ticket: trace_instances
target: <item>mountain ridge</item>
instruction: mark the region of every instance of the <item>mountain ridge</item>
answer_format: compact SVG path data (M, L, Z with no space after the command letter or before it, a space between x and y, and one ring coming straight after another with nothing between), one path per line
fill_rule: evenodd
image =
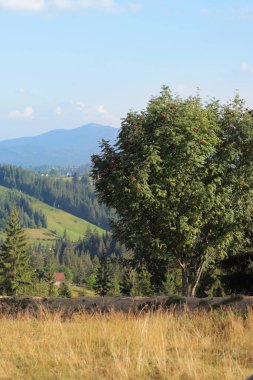
M116 138L120 129L105 125L91 123L72 129L56 129L38 135L5 140L0 141L0 162L5 163L22 166L57 165L80 165L89 163L91 155L99 151L99 142L103 139L113 142Z

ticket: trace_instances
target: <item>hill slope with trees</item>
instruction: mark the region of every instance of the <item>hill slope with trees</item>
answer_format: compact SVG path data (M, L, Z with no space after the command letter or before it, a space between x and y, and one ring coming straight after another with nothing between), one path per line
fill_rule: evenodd
M4 229L6 225L6 221L13 208L17 208L22 226L26 228L27 234L31 241L31 242L48 241L56 240L62 237L66 232L71 242L72 241L77 241L82 238L87 231L88 230L101 236L106 231L95 225L73 215L62 210L50 206L33 197L26 195L19 191L0 186L0 204L1 208L0 215L0 230Z
M108 209L104 206L99 204L89 177L89 173L88 171L81 176L75 175L71 178L66 179L54 177L43 177L38 174L20 167L16 167L11 165L4 164L0 166L0 185L13 189L19 190L26 194L36 198L45 203L56 208L61 209L76 216L85 220L102 228L108 229Z

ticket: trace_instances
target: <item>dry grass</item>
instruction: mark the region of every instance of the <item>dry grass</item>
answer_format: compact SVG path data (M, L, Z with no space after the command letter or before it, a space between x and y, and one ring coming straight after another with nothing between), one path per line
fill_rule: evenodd
M180 379L184 380L191 379L225 379L244 379L253 372L253 313L249 312L247 319L232 312L216 312L212 314L196 313L186 313L176 316L171 313L150 313L137 316L118 313L74 316L70 321L63 321L60 315L51 316L46 312L37 319L28 316L16 318L2 317L0 321L0 378L19 379L116 379L137 379Z

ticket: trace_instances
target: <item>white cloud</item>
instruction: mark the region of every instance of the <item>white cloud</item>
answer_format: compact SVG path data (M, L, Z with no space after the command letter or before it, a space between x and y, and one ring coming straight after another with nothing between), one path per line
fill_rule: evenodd
M76 103L75 101L75 108L79 111L83 111L87 110L88 107L82 102L81 101L77 101Z
M100 114L107 114L108 112L104 106L103 105L99 105L96 109L96 111Z
M81 101L76 101L78 102L71 102L71 104L74 104L76 110L80 111L83 113L88 114L93 113L91 114L97 113L101 115L109 114L108 113L108 112L104 105L99 105L95 107L96 106L88 105L86 104Z
M33 114L34 112L32 107L31 106L27 106L23 111L17 110L10 112L10 117L14 119L29 119L33 118Z
M55 111L56 115L61 116L63 114L63 110L61 106L57 106L55 109Z
M79 0L78 4L80 8L87 9L95 8L98 9L109 9L111 10L116 9L117 4L116 4L114 0Z
M19 88L18 92L21 96L25 96L30 95L29 90L25 89L27 88L22 87L20 88Z
M118 0L0 0L0 9L8 9L14 11L28 11L37 12L45 10L49 11L53 9L58 10L75 10L77 11L82 9L85 10L93 9L97 10L118 11L136 11L140 9L140 4L130 1L123 4Z
M73 5L71 0L53 0L53 4L56 8L63 9L70 9L74 6Z
M249 63L244 62L242 63L241 64L241 70L248 73L253 75L253 66L248 64Z
M77 8L86 9L109 10L107 11L138 11L140 8L140 4L133 2L127 2L124 4L121 3L117 0L81 0L75 1L73 0L73 4L77 4Z
M29 11L36 12L44 10L45 4L44 0L0 0L0 8L9 9L15 11Z

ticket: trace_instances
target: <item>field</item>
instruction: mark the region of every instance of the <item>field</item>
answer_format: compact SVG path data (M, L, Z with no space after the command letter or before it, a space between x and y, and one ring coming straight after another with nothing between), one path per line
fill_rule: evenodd
M220 380L245 380L253 371L253 313L249 312L246 318L235 313L229 311L225 313L216 312L209 314L202 312L178 314L160 312L135 315L121 313L99 314L86 314L78 315L69 320L63 321L59 313L53 316L43 312L40 318L34 319L28 316L22 316L18 318L2 317L0 325L0 378L15 379L86 379L93 380L104 379L117 380L126 379L139 380L143 379Z
M46 215L48 226L47 228L35 229L26 229L29 239L33 242L40 242L51 243L55 241L58 237L62 237L66 229L67 234L71 241L76 241L84 235L85 231L89 228L93 231L96 231L100 236L106 231L86 221L64 211L50 206L32 197L27 195L27 197L32 205L33 209L41 211ZM0 192L15 192L20 193L16 190L11 190L5 187L0 186Z
M76 241L84 235L85 231L89 228L93 231L96 230L99 235L103 234L104 230L86 221L66 212L52 207L34 198L33 197L32 202L33 208L41 211L45 214L47 218L48 228L36 230L32 229L27 229L30 238L35 238L35 240L43 239L48 240L55 239L56 237L63 236L65 229L67 232L68 236L72 241Z

